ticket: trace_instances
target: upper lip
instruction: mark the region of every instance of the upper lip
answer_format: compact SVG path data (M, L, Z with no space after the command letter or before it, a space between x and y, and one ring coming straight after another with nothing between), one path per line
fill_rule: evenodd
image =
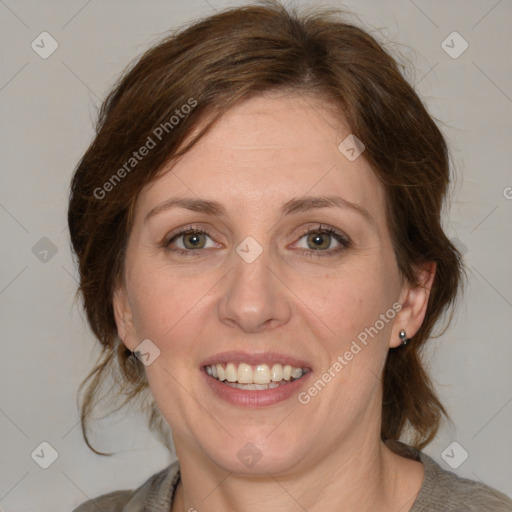
M270 366L273 364L289 365L298 368L306 368L311 369L311 364L303 360L287 355L282 354L275 352L265 352L251 353L236 351L227 351L213 355L201 363L201 367L212 365L232 362L233 363L246 363L251 365L262 364L266 364Z

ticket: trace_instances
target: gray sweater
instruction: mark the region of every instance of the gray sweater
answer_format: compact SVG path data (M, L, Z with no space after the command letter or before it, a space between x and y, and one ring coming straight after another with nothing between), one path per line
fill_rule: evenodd
M425 454L397 441L387 442L388 446L398 453L422 462L424 466L425 473L423 482L419 493L412 507L409 512L512 512L512 500L502 493L481 483L460 477L453 473L443 469L431 458ZM179 464L177 461L147 479L145 483L135 490L122 490L103 495L93 500L87 501L72 512L170 512L173 496L180 479Z

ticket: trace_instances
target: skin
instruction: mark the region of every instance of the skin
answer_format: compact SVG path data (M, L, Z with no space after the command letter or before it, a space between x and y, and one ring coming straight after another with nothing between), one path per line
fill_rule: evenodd
M171 427L183 477L171 510L227 511L310 511L343 510L347 512L410 511L424 476L422 464L392 453L380 440L382 392L380 379L388 350L401 344L398 332L403 328L411 338L423 321L435 269L432 263L418 270L423 286L415 289L399 274L386 221L384 190L363 155L351 163L337 148L350 131L328 105L312 97L280 93L251 99L230 110L205 138L139 195L126 253L124 281L113 296L119 335L131 350L148 337L160 349L160 356L146 368L150 388L160 410ZM403 309L307 404L300 404L295 396L272 406L253 408L226 404L207 386L199 368L207 357L229 350L252 352L276 351L307 361L318 379L366 328L371 326L398 301ZM372 221L354 209L332 207L280 215L281 206L290 199L333 194L366 209ZM178 196L219 201L227 209L224 217L176 208L166 209L144 220L155 207ZM352 245L334 253L341 244L328 234L321 237L319 251L306 230L318 230L320 223L349 237ZM234 250L248 235L257 240L263 252L250 264ZM249 469L236 455L248 441L257 447L262 458ZM178 237L166 248L164 241L177 229L191 224L211 235ZM196 256L171 251L195 246L203 247Z

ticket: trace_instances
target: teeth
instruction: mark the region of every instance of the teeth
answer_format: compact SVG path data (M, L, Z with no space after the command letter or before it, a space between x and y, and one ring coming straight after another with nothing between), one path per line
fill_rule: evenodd
M241 363L238 368L237 377L237 381L242 384L249 384L253 383L253 371L251 366L247 364L243 363Z
M303 374L303 373L302 369L298 368L292 368L291 373L291 377L295 379L300 378Z
M229 383L225 383L229 386L235 388L246 390L262 390L271 389L279 386L280 384L273 382L271 382L267 384L249 384Z
M226 377L224 368L219 364L217 364L216 367L217 372L217 376L218 380L222 381L226 380Z
M234 364L229 362L226 366L225 373L226 380L229 382L236 382L237 380L237 370Z
M269 367L265 364L258 365L253 373L253 382L256 384L267 384L271 382L271 378L270 371Z
M280 382L283 378L283 369L282 365L278 364L274 364L272 367L271 372L271 380L274 382Z
M274 364L271 368L266 364L260 364L253 366L245 363L241 363L237 366L230 362L225 364L209 365L205 367L207 374L220 381L227 381L226 384L242 389L256 389L254 390L274 388L284 381L296 380L304 375L306 370L289 365Z

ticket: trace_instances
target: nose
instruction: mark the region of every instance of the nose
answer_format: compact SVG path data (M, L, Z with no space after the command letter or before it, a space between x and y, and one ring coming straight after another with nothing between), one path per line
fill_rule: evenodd
M233 266L230 272L228 272L221 288L221 297L218 304L218 312L220 320L231 327L236 327L246 332L256 333L275 328L285 324L290 320L291 312L290 295L288 289L277 276L277 271L273 269L269 251L265 249L252 263L245 260L235 251L232 256Z

